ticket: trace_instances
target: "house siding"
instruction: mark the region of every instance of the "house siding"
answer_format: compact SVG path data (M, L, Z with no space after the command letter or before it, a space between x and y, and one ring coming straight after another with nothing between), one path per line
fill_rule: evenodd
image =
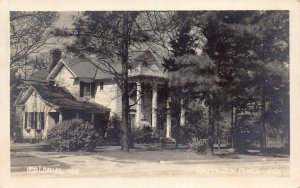
M61 70L55 78L54 81L55 79L56 84L58 84L60 86L65 87L76 99L80 99L79 92L80 89L79 82L76 78L75 80L74 77L70 71L64 66L63 66Z
M50 127L48 113L54 111L51 107L44 102L37 93L35 90L26 102L24 107L24 111L22 115L23 117L22 132L23 138L45 138ZM44 112L44 129L41 130L37 132L35 129L30 129L30 131L25 129L25 112Z
M106 80L108 81L100 81L96 82L96 92L94 101L99 104L111 109L111 116L114 114L121 116L121 108L122 104L120 91L119 91L118 87L115 82L111 80ZM103 82L103 90L100 90L99 83L102 82Z

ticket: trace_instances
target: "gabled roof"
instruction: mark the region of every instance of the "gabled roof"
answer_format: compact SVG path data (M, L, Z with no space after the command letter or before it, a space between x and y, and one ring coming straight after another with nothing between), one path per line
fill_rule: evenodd
M85 78L104 79L110 79L114 77L115 76L109 72L113 70L114 69L117 73L121 73L121 65L119 60L118 60L114 62L110 62L110 65L114 68L112 69L104 65L104 64L95 60L93 61L81 60L69 57L62 60L66 66L67 65L70 70L79 78Z
M100 80L103 79L111 79L115 77L115 75L111 74L112 70L119 74L121 74L122 67L120 62L121 60L116 58L108 65L107 65L96 60L85 60L69 56L65 58L61 59L51 72L47 78L48 79L53 79L59 72L64 65L68 69L75 78L84 78ZM145 51L147 52L138 53L134 54L135 56L130 55L135 58L130 62L129 67L133 69L141 65L147 68L155 70L160 70L163 72L163 68L162 63L151 51Z
M96 110L104 113L110 111L110 109L103 106L99 104L91 102L84 102L78 101L73 97L71 93L68 92L66 88L62 87L46 85L32 85L27 91L27 92L20 101L20 104L25 104L25 103L34 91L36 91L40 96L44 102L51 105L62 109L79 110Z
M152 70L159 70L163 71L164 67L163 69L162 63L152 52L148 51L146 51L135 58L133 62L131 63L131 67L133 68L137 67L141 65L142 66L147 67Z

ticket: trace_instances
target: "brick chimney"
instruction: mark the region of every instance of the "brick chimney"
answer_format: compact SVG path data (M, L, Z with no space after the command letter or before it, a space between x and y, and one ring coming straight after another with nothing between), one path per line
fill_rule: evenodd
M53 49L51 50L50 51L50 63L49 72L51 72L53 68L54 68L61 58L61 55L62 53L60 49Z

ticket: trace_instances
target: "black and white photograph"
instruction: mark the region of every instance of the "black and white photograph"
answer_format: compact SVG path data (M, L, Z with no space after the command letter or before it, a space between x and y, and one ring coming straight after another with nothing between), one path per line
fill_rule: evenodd
M290 9L205 10L164 9L152 10L87 10L78 11L36 10L8 10L9 40L9 114L9 176L12 180L32 178L42 179L49 178L59 179L102 178L151 178L155 180L167 178L270 178L291 178L291 124L290 101L291 82L290 37L291 13Z

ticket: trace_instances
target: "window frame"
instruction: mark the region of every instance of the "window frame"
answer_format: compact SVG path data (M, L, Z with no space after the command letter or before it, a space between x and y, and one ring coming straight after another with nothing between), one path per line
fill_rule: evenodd
M80 81L79 88L80 86L79 90L80 88L80 97L96 98L95 97L95 92L96 88L95 86L95 82L88 82ZM84 88L89 88L89 90L87 93L87 89ZM89 95L86 94L89 92Z
M104 90L104 82L99 82L99 90L102 91Z

